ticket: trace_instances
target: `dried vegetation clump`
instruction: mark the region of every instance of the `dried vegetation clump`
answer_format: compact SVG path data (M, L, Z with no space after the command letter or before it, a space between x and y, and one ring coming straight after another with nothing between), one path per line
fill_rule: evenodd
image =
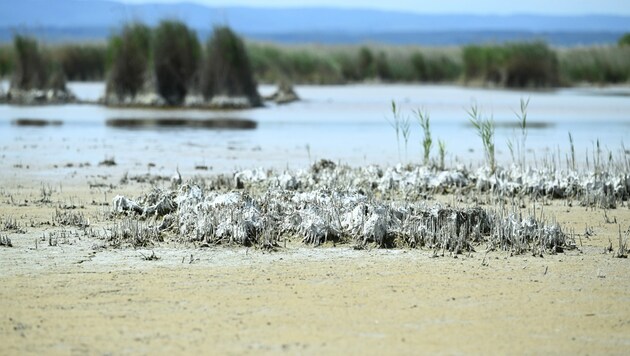
M308 170L278 174L261 170L238 172L230 179L222 175L203 183L190 182L170 190L155 190L137 200L119 196L114 199L113 216L125 216L128 225L128 219L141 219L133 229L128 226L115 236L119 240L132 239L134 245L146 246L145 241L161 241L166 237L174 241L197 243L203 245L234 245L276 247L288 241L299 241L305 244L318 245L328 242L350 244L358 248L372 246L385 248L402 247L431 249L436 254L455 254L471 252L478 248L506 251L515 254L532 253L536 255L559 252L575 247L574 239L563 231L560 225L546 217L525 214L516 206L498 205L489 209L481 206L451 207L438 204L430 205L422 197L423 193L448 192L464 195L485 194L489 196L507 194L552 194L553 190L542 187L534 189L521 179L521 187L512 186L505 190L502 184L511 177L499 169L490 178L484 169L476 172L458 171L437 171L422 167L393 167L385 169L374 166L359 168L340 166L325 160L316 163ZM575 183L568 194L576 194L585 188L594 195L598 191L593 184ZM617 186L618 198L627 196L627 184L624 190Z
M13 247L11 240L8 236L2 235L0 235L0 246L3 247Z
M53 221L58 224L62 226L75 226L81 228L86 228L90 226L90 221L85 216L82 212L78 212L73 210L63 209L55 209L55 213L53 215Z

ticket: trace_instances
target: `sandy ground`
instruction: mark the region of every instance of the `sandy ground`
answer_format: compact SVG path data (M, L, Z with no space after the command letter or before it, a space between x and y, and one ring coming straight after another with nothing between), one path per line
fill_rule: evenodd
M151 250L101 249L102 242L79 228L53 226L53 216L58 206L73 205L89 219L94 232L113 222L104 219L114 194L136 195L149 188L143 184L118 185L119 174L103 178L66 177L53 181L2 179L0 191L0 235L10 237L14 247L0 247L0 355L33 354L245 354L274 353L305 354L413 354L424 353L451 354L627 354L630 347L630 261L603 253L610 240L616 250L619 226L624 232L630 228L630 209L626 206L605 212L556 201L536 207L563 224L565 231L575 231L578 249L544 257L509 256L501 252L485 253L483 245L473 254L432 258L432 251L400 249L392 250L354 250L349 246L311 248L296 244L271 252L242 248L196 248L192 246L157 246ZM26 233L4 228L5 221L13 218ZM42 202L42 187L49 190L48 202ZM49 246L48 238L54 232L57 246ZM160 257L156 262L143 259L153 253ZM586 227L594 233L590 237L583 235ZM88 186L99 179L104 185Z

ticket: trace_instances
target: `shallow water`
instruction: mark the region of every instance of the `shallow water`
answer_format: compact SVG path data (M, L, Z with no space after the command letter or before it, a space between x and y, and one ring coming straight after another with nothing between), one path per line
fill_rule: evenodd
M569 147L568 132L573 134L579 163L584 163L587 149L591 157L596 139L601 141L603 155L608 155L607 149L618 155L622 141L630 139L630 96L612 95L605 90L568 89L536 92L482 89L435 85L399 85L369 84L340 86L297 86L296 90L304 101L283 106L269 105L264 108L236 111L118 109L89 104L30 107L0 105L0 155L3 167L28 164L44 168L59 164L88 162L93 165L107 157L114 157L118 163L144 170L150 162L167 170L193 171L196 165L210 166L213 171L230 171L235 168L256 166L298 168L318 158L327 158L356 165L368 163L394 164L400 161L417 162L421 161L421 133L417 122L412 117L412 132L406 156L402 137L400 156L394 131L389 125L391 99L398 101L404 112L411 115L411 109L423 107L430 113L434 145L433 156L437 156L437 139L446 141L447 164L481 162L483 158L481 142L468 122L466 111L473 103L477 103L485 115L492 115L497 123L515 123L520 98L530 99L528 121L547 124L541 128L531 129L527 138L528 160L540 163L543 157L560 159L564 164ZM258 129L241 131L174 128L132 129L111 128L104 124L108 118L232 118L251 119L258 122ZM496 130L497 158L504 163L511 163L507 140L519 135L513 128L500 126ZM103 83L70 83L70 88L80 99L96 100L104 90ZM18 127L10 123L19 118L62 120L64 125L48 127ZM275 88L261 85L261 94L271 93Z

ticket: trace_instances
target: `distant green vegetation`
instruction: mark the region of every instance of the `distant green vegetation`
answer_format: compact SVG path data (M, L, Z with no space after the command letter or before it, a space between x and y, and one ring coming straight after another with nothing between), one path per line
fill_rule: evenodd
M466 82L477 81L484 83L491 83L499 86L520 88L527 87L550 87L559 85L558 59L555 52L542 42L535 42L531 43L510 43L502 45L493 45L483 46L473 45L464 47L463 52L464 70L464 78Z
M11 80L11 88L20 90L45 89L64 90L66 85L65 77L59 63L54 60L48 51L40 49L38 42L33 38L19 35L14 38L14 57L15 55Z
M271 83L286 80L298 83L327 84L339 84L364 81L407 82L425 81L430 82L447 82L457 81L462 70L458 49L423 49L411 47L368 46L315 46L311 45L297 46L283 46L270 44L250 43L248 47L255 73L259 81Z
M201 48L198 40L196 34L183 23L178 21L162 21L155 30L153 39L154 65L157 92L171 105L178 105L182 103L192 84L193 77L197 72L201 55Z
M192 90L208 95L214 91L212 82L232 85L231 80L242 74L252 73L256 81L264 83L290 82L296 84L339 84L376 81L385 82L458 83L515 88L542 88L589 83L630 83L630 34L623 36L617 45L568 48L552 48L542 42L529 42L434 48L413 46L361 45L342 46L328 45L282 45L266 43L233 41L237 36L227 28L220 28L213 39L202 48L194 32L178 21L163 21L155 30L139 23L126 25L118 34L111 37L108 44L71 44L47 47L46 51L60 66L67 79L75 81L94 80L108 80L108 93L132 96L148 84L153 84L168 103L175 104ZM0 46L0 76L7 77L17 68L14 49L10 46ZM253 84L249 83L242 88L230 88L235 92L248 92ZM234 60L241 61L234 66L242 69L233 72L228 65ZM225 53L224 58L210 58L218 53Z
M109 75L107 79L107 92L122 97L129 95L134 96L139 93L145 84L150 72L151 64L151 29L145 25L138 23L133 23L125 26L120 34L112 37L109 42L108 47L107 56L109 71Z
M558 53L561 75L564 84L589 83L605 84L608 83L626 83L630 82L630 46L599 46L595 47L588 47L559 50Z
M0 48L0 79L11 74L13 70L13 59L14 55L12 46L7 45L2 45Z
M271 83L275 82L286 81L300 83L327 84L325 83L340 83L344 81L339 63L338 64L332 53L326 49L322 51L317 47L283 47L275 45L252 43L248 43L246 47L252 65L252 69L259 81Z
M202 76L201 81L201 91L205 99L210 99L215 96L236 96L247 97L254 106L259 105L261 101L257 90L257 86L252 73L250 61L246 50L242 40L228 27L216 27L213 32L207 43Z
M66 77L69 81L92 81L101 80L105 77L106 67L106 57L107 51L104 46L96 44L68 44L52 48L52 56L59 62Z

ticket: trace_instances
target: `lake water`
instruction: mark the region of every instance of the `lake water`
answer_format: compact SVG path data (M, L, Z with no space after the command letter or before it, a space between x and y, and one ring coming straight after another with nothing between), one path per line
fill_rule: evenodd
M300 168L317 159L326 158L355 165L370 163L390 164L421 161L421 130L414 117L406 156L403 141L399 156L395 134L386 119L391 117L391 100L397 100L405 114L411 115L411 109L424 108L429 112L434 143L433 156L437 156L437 139L445 140L447 152L447 164L481 162L483 158L481 141L469 125L466 110L476 102L485 115L492 115L496 123L515 123L520 99L530 99L528 121L547 124L542 128L530 129L526 142L530 161L561 152L562 161L569 149L568 132L573 134L578 159L583 161L587 151L592 152L595 141L599 139L605 154L610 150L617 154L622 144L630 142L630 98L626 89L620 89L624 95L608 90L567 89L539 92L496 90L434 85L405 85L364 84L340 86L297 86L296 90L303 100L287 105L235 111L118 109L89 104L30 107L0 105L0 154L3 168L19 165L29 165L43 168L88 162L92 165L110 157L131 170L146 171L149 162L168 172L178 168L183 172L193 172L196 166L209 166L215 173L253 167ZM122 129L105 126L107 118L243 118L258 121L258 129L242 131L195 129ZM514 128L498 126L496 132L496 145L499 162L511 163L507 140L518 134ZM104 91L103 83L72 83L68 86L81 99L97 99ZM18 127L11 123L17 118L32 118L64 121L63 125L46 127ZM261 86L260 91L264 94L272 92L274 87Z

